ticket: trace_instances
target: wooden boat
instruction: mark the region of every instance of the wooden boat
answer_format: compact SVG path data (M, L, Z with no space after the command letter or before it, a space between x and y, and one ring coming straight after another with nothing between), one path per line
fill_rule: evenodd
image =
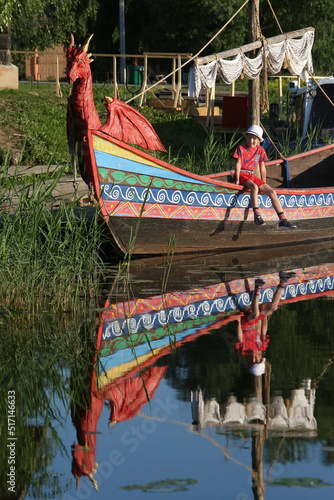
M277 216L267 196L258 195L261 216L267 223L265 227L259 227L254 224L249 192L230 182L225 174L201 177L179 169L115 140L111 141L100 132L88 131L89 159L95 195L99 202L101 211L119 248L124 252L128 252L132 241L134 254L156 254L167 251L172 247L177 252L195 252L236 248L240 249L281 245L288 242L318 241L330 235L334 220L334 187L277 188L277 194L288 218L297 224L297 230L284 230L278 228ZM301 184L301 177L312 177L317 184L322 177L323 158L328 156L328 163L334 166L333 159L334 146L330 145L289 159L290 178L297 184ZM273 169L269 171L269 178L275 178L276 182L283 185L285 175L283 161L273 163ZM302 163L310 165L311 172L303 172ZM175 238L175 247L171 243L171 237Z
M143 254L177 253L272 247L278 245L304 243L333 238L334 206L333 153L334 145L325 146L287 159L268 163L268 183L276 187L280 202L288 218L298 224L295 230L278 228L277 216L268 197L264 195L258 196L260 213L267 225L259 227L254 224L249 192L231 181L229 173L201 176L182 170L140 150L127 143L132 142L148 149L164 149L149 123L131 107L116 99L107 101L107 123L102 126L94 106L87 43L83 48L71 48L68 55L69 79L75 82L72 97L69 103L69 140L71 145L71 138L78 142L79 163L83 177L92 187L102 215L119 250L124 253Z

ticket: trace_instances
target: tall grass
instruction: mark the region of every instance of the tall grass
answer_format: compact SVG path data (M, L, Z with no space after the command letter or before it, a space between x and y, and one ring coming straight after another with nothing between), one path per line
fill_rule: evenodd
M180 150L177 156L169 158L171 163L179 167L199 175L205 175L229 170L235 166L232 158L236 147L240 140L240 134L236 132L232 134L228 134L218 135L212 130L203 129L203 133L205 137L202 149L198 150L194 147L190 153L189 152L184 156L182 156L182 150Z
M321 137L321 131L322 125L320 124L314 127L310 126L310 128L306 135L305 139L302 139L301 135L297 129L296 139L292 139L292 138L289 132L282 136L282 139L279 144L279 148L281 153L284 157L291 156L313 149L320 145L319 142L319 137ZM325 136L323 137L323 141L326 145L332 142L331 137Z
M79 212L76 202L68 204L62 202L57 207L53 194L55 188L62 174L62 169L58 169L51 182L33 177L20 179L6 175L6 164L2 172L3 183L0 187L0 261L1 271L0 292L1 302L7 309L14 310L18 308L34 311L45 307L65 309L76 307L78 300L87 299L95 294L99 275L102 268L102 261L99 251L104 239L103 231L97 210L93 209L91 214Z

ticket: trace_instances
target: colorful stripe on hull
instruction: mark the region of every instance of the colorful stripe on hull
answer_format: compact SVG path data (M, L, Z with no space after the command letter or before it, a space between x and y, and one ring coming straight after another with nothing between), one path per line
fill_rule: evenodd
M238 221L253 220L249 193L217 184L207 182L189 173L184 173L153 158L141 155L103 139L93 134L93 145L103 205L107 215L115 217L137 217L171 219L183 219L228 221ZM300 190L300 194L292 191L278 195L281 204L289 219L302 220L334 217L334 192L330 190L312 189L314 190ZM266 195L259 195L258 199L260 212L263 218L268 221L278 219L272 207L271 201Z

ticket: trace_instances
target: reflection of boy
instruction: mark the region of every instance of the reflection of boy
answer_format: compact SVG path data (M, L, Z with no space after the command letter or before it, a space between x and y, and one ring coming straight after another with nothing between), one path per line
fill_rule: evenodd
M265 221L261 217L258 205L258 192L266 195L271 199L272 205L278 215L279 221L279 228L287 228L291 229L297 227L287 220L275 190L266 183L266 170L265 163L268 159L264 148L259 145L263 140L263 130L260 126L252 125L245 134L246 141L246 145L239 145L232 158L236 159L235 176L235 184L244 186L250 190L251 202L254 214L254 221L256 225L264 225ZM257 167L259 167L261 179L255 173Z
M264 360L263 356L269 343L269 337L267 336L268 318L277 308L283 293L285 284L287 283L288 279L294 276L294 272L281 272L279 275L280 280L273 297L272 302L260 310L260 306L259 302L261 289L265 283L262 279L256 279L252 301L250 310L244 312L242 317L238 321L238 341L235 345L238 351L243 355L249 356L252 365L259 364Z

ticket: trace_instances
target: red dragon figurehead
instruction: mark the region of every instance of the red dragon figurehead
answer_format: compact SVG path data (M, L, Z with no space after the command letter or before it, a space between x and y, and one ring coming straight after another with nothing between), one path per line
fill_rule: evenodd
M72 93L68 100L67 129L69 147L73 160L75 156L75 152L77 143L79 165L82 177L86 181L86 169L82 147L83 138L87 135L87 130L100 130L111 137L130 144L138 145L149 150L155 150L166 151L155 131L147 119L132 107L118 99L106 98L107 119L103 127L94 104L92 76L90 64L93 60L88 52L89 43L93 35L92 34L83 46L75 47L73 34L67 53L67 76L69 83L73 85Z
M76 47L74 42L74 38L72 34L71 38L71 42L70 46L67 51L67 75L69 83L72 84L77 78L82 81L86 81L91 75L90 64L93 60L91 58L91 54L87 54L89 43L93 35L91 35L83 47Z

